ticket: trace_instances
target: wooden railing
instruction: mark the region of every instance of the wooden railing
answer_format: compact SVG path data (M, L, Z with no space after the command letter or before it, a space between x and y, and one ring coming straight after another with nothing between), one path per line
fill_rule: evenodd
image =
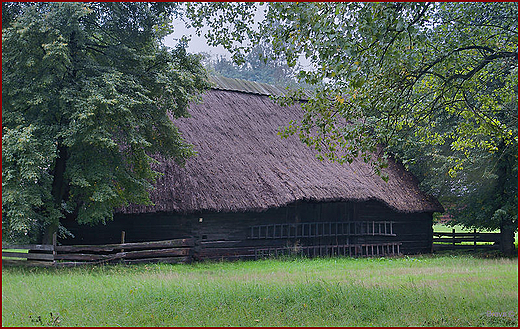
M149 263L153 262L176 263L186 263L191 261L195 244L195 240L191 238L187 239L180 239L148 242L128 243L97 245L69 245L63 246L54 244L50 245L2 245L2 265L20 265L43 266L75 266L84 264L121 263L129 264L134 263Z
M475 230L472 232L456 232L454 228L451 232L433 232L433 250L436 251L454 249L499 249L501 237L500 233L482 233Z
M349 222L316 222L294 223L259 225L249 227L248 239L275 239L298 238L309 238L322 237L366 235L391 236L396 236L393 230L393 226L394 222L390 221L351 221Z
M287 255L297 255L310 257L337 256L364 257L396 256L401 254L400 251L401 242L394 242L390 243L364 244L325 245L311 246L299 246L255 248L255 259L261 258L282 256Z

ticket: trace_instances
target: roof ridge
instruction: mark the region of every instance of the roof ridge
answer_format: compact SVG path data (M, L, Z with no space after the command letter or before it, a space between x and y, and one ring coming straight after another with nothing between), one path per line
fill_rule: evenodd
M220 90L241 92L245 93L269 96L280 96L285 95L290 91L289 87L283 88L272 85L266 83L253 81L237 78L231 78L220 76L210 75L208 79L212 85L210 89ZM308 91L305 96L309 97Z

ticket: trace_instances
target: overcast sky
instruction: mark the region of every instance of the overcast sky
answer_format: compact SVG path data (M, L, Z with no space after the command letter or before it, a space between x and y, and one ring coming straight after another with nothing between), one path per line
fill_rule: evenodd
M195 28L186 28L185 23L180 19L178 19L173 21L174 33L168 36L163 40L165 45L171 47L175 47L181 37L185 35L190 36L191 40L188 44L187 51L191 53L197 53L204 52L209 53L215 57L219 56L223 56L231 60L231 55L223 46L213 47L208 45L203 35L207 30L207 28L203 28L203 32L201 37L198 37L195 32ZM260 6L255 15L254 21L257 24L262 21L265 15L264 12L266 5ZM302 54L298 59L298 64L307 69L311 68L310 61L306 59Z
M188 44L188 52L192 53L207 52L216 55L222 55L229 59L231 57L230 53L221 46L217 47L213 47L208 45L204 36L198 37L195 32L195 29L193 28L188 29L182 20L175 20L173 24L174 26L174 33L164 38L164 42L166 46L174 47L177 43L180 38L185 35L191 36L191 40Z

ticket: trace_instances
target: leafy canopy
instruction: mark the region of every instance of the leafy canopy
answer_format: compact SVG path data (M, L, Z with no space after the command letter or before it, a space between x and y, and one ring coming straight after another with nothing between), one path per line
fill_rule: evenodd
M303 142L319 151L319 157L347 163L360 156L372 164L377 173L386 165L386 152L390 149L413 169L419 166L417 159L439 166L423 166L423 172L435 173L452 196L472 196L481 201L482 218L496 218L495 211L506 212L507 218L516 221L517 186L503 185L505 174L515 178L517 171L518 25L518 8L517 3L268 3L264 19L256 28L250 23L258 4L189 4L187 11L196 26L211 25L210 41L213 45L222 44L233 52L236 59L241 59L247 51L244 42L271 44L275 53L286 58L289 65L294 66L301 55L312 63L311 69L299 69L298 77L300 81L318 86L313 97L302 106L305 112L302 122L294 122L281 132L282 136L297 134ZM495 203L475 195L485 195L483 185L477 183L479 174L493 180ZM479 226L498 226L487 221L470 221L465 224ZM243 20L239 23L228 19L231 12ZM440 191L438 180L437 189L432 181L428 188L431 192ZM294 98L288 97L281 103L291 103Z
M295 69L288 66L284 60L280 59L273 59L272 48L263 44L261 44L253 47L249 53L245 56L244 61L241 65L237 65L234 61L221 56L217 58L213 58L210 54L206 53L203 54L204 57L203 62L207 69L211 74L224 76L224 77L240 79L265 83L282 87L297 85L294 73Z
M208 85L198 56L187 54L182 43L172 51L163 46L160 39L171 32L170 16L177 14L177 5L162 3L2 3L2 226L4 239L38 240L46 228L57 228L60 219L71 217L82 223L96 224L112 218L113 209L131 203L150 203L148 192L158 173L153 170L154 156L158 154L174 158L180 163L193 153L191 146L184 141L170 119L187 115L188 103Z

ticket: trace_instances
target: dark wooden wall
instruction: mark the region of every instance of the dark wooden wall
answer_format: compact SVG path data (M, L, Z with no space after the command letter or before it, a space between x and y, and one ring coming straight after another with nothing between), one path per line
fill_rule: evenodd
M366 202L329 202L325 203L309 202L298 202L284 207L271 209L262 212L225 213L205 212L185 215L181 214L163 213L132 215L115 214L113 222L93 227L80 225L71 222L64 225L75 234L75 238L61 239L62 244L95 244L120 243L121 231L125 231L125 242L157 241L180 238L195 237L199 242L197 252L198 258L254 258L262 248L276 248L299 247L357 244L369 244L400 243L400 252L407 254L431 252L432 236L432 213L405 214L396 212L377 201ZM370 235L373 223L392 222L392 235ZM343 230L350 229L354 233L354 221L366 231L368 225L368 234L330 234L342 229L336 227L338 222L353 224L349 227L343 226ZM289 236L298 229L310 230L312 237ZM309 224L302 228L301 223ZM291 224L283 226L274 224ZM257 238L259 233L263 238Z

